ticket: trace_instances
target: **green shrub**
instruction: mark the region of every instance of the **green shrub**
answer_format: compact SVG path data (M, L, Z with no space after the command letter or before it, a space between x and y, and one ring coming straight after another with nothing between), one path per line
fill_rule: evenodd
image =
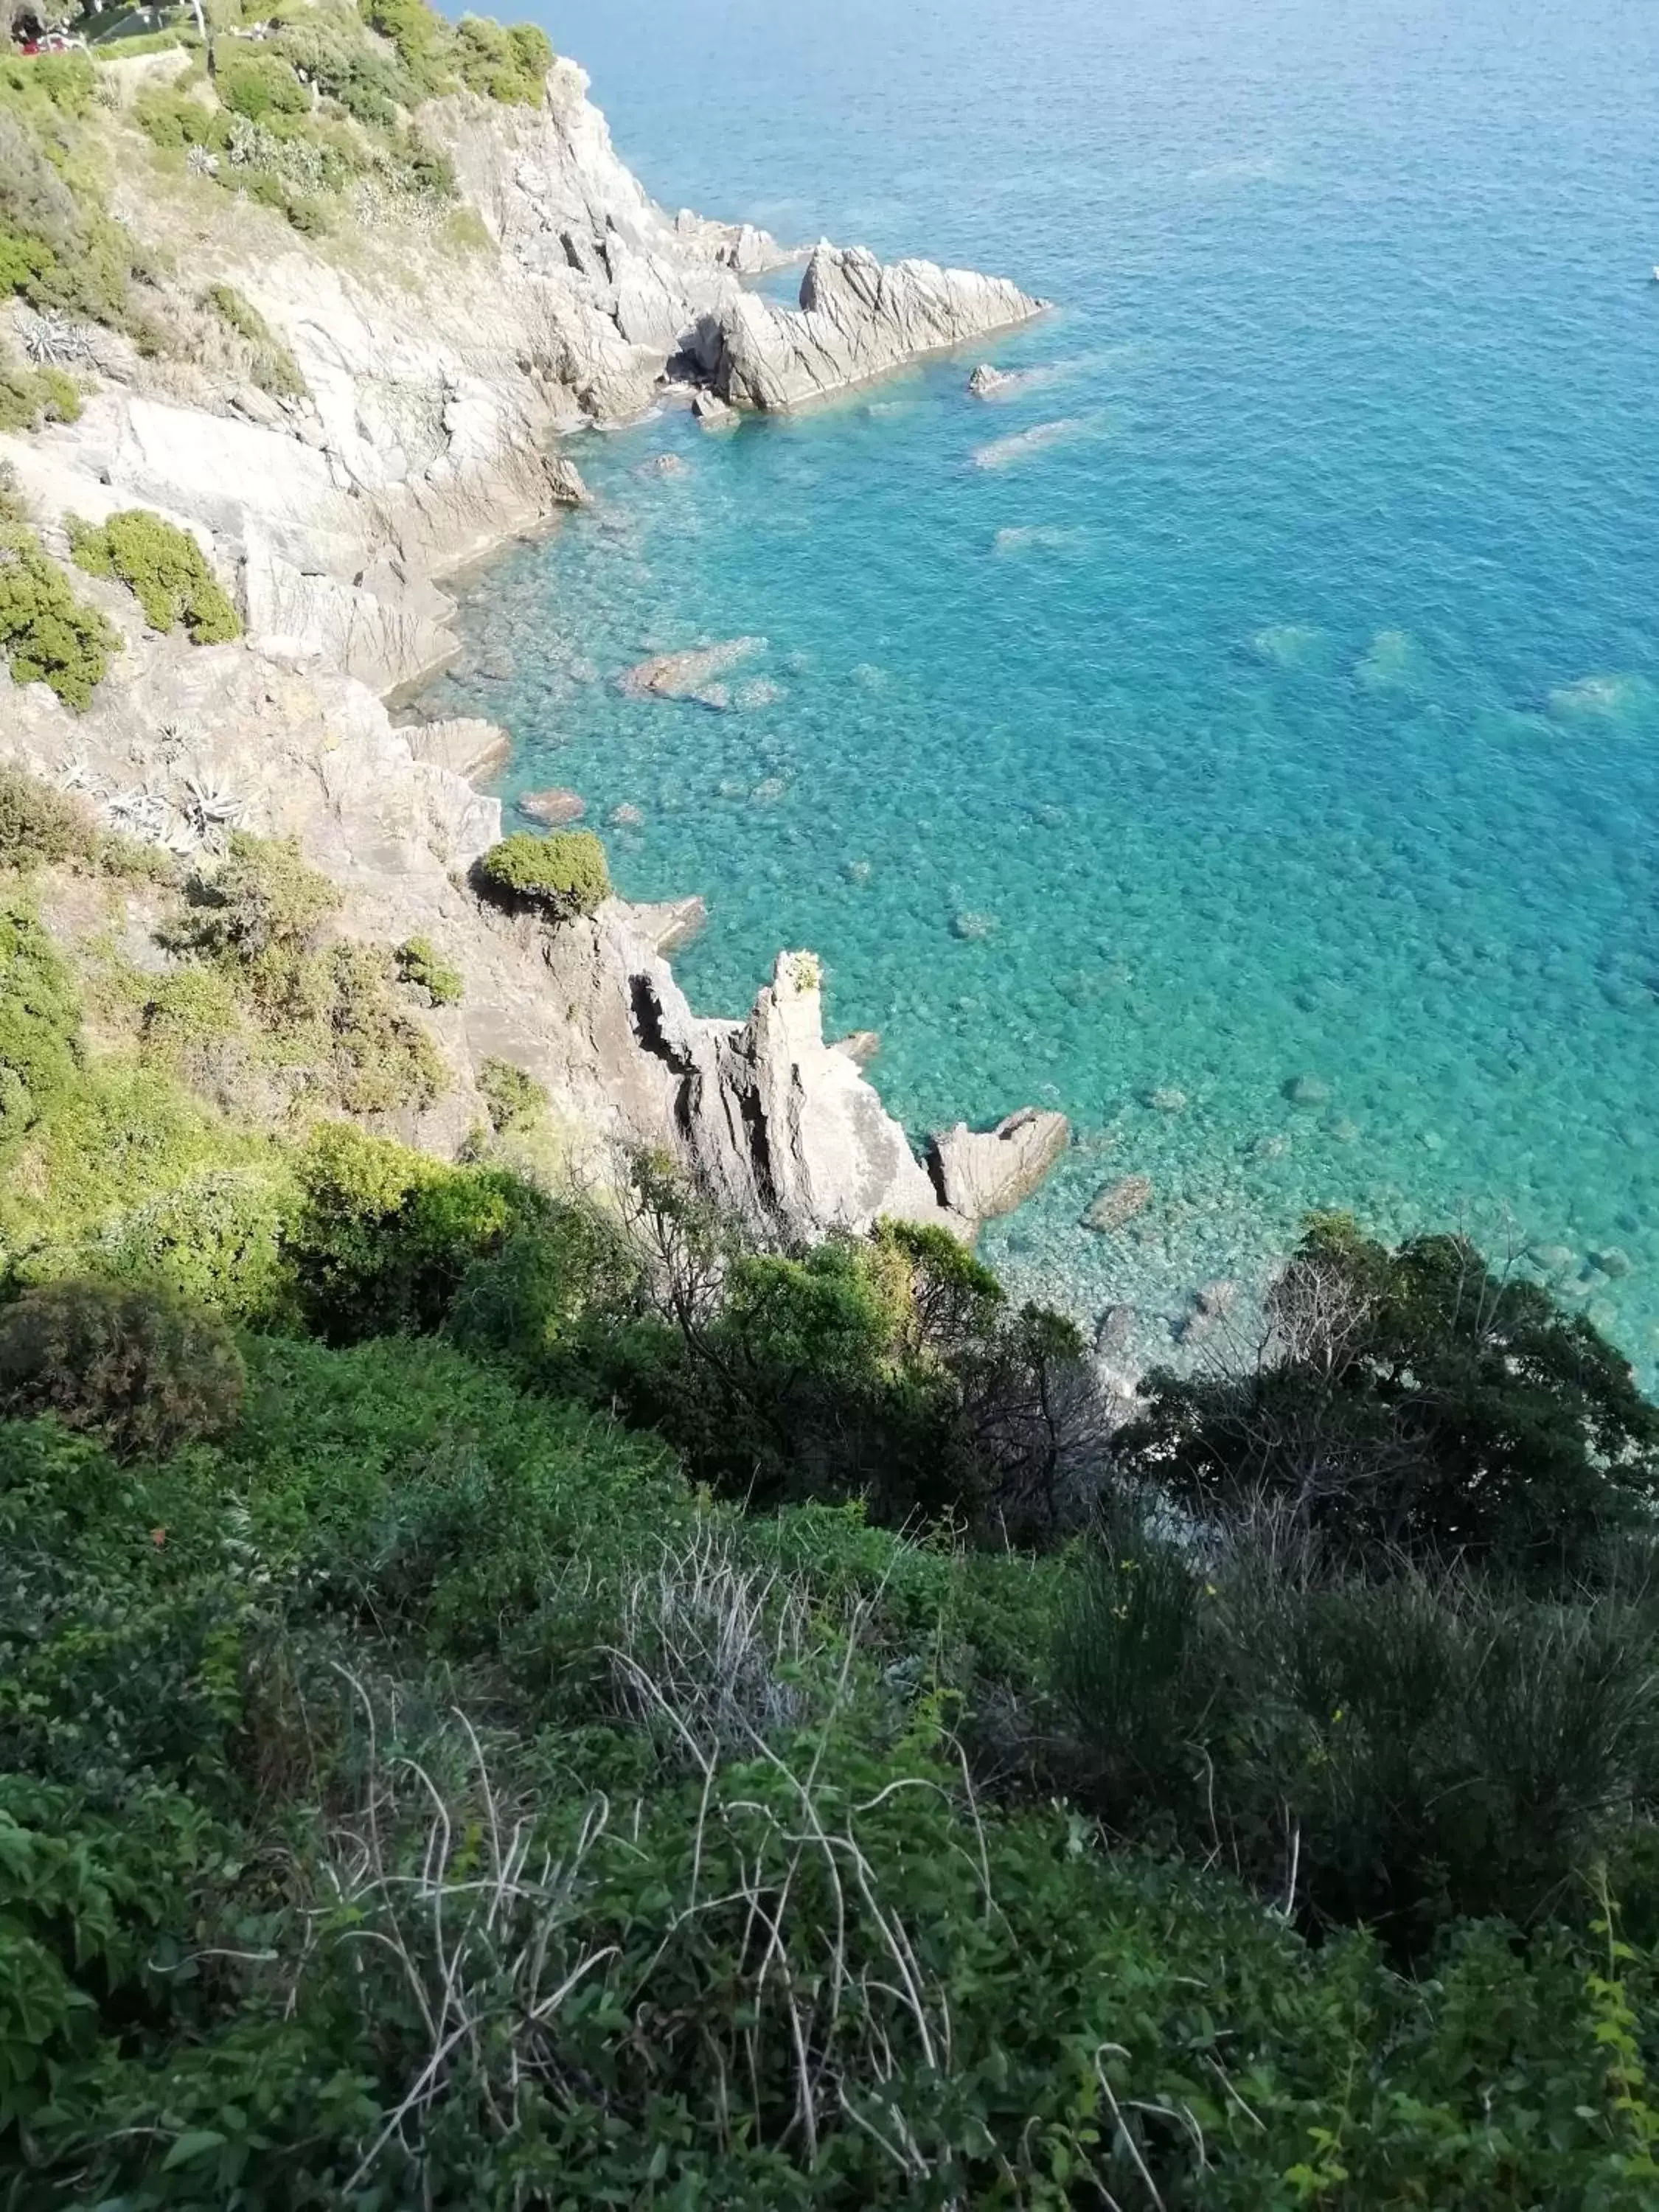
M308 112L311 102L305 87L300 83L292 67L277 54L241 52L220 60L214 83L224 107L256 123L272 116L296 116Z
M605 849L600 840L590 830L568 830L544 836L518 831L491 847L476 864L476 878L481 892L511 909L538 913L555 921L592 913L611 892Z
M408 77L420 96L429 97L453 89L457 81L453 62L454 35L450 24L424 0L358 0L364 23L391 42Z
M545 33L535 24L519 24L507 30L489 18L465 15L455 26L455 59L464 85L501 102L538 106L555 55Z
M522 1069L500 1058L486 1057L477 1071L477 1086L486 1103L492 1127L498 1134L532 1125L546 1113L550 1098L544 1087Z
M206 301L252 349L252 374L256 386L279 399L301 399L308 396L307 387L291 350L279 339L249 301L228 284L216 283L207 288Z
M245 831L231 832L227 858L216 872L191 885L192 910L183 934L186 942L203 952L252 962L273 951L307 951L341 902L337 887L304 861L295 839L262 839Z
M31 369L0 364L0 432L38 431L46 422L73 422L80 417L82 403L79 388L67 373L54 368Z
M132 113L135 125L160 149L176 151L196 146L212 150L221 150L226 140L225 118L189 92L170 85L155 85L141 90L133 104Z
M1268 1301L1274 1333L1261 1358L1243 1374L1153 1375L1146 1389L1147 1411L1119 1440L1120 1459L1206 1514L1261 1493L1291 1504L1304 1526L1326 1532L1363 1556L1493 1559L1540 1569L1590 1556L1606 1529L1644 1515L1659 1488L1659 1411L1638 1393L1628 1364L1583 1316L1566 1314L1541 1287L1521 1279L1499 1279L1463 1238L1418 1237L1392 1251L1363 1236L1346 1217L1315 1219Z
M295 1197L289 1179L270 1163L201 1167L174 1186L140 1198L109 1218L78 1248L77 1256L100 1276L118 1282L158 1288L244 1324L268 1328L290 1324L295 1307L294 1273L283 1244Z
M1272 1895L1291 1881L1290 1904L1312 1929L1334 1923L1374 1926L1401 1954L1419 1956L1455 1917L1495 1915L1529 1925L1560 1903L1659 1786L1659 1692L1650 1667L1656 1624L1650 1607L1613 1600L1542 1601L1458 1573L1366 1580L1304 1549L1236 1534L1204 1554L1125 1515L1080 1563L1058 1633L1055 1683L1085 1761L1073 1783L1120 1834L1158 1836L1205 1858L1218 1850Z
M8 763L0 763L0 867L24 867L55 864L91 852L99 835L85 805L72 794L60 792Z
M83 710L106 671L110 654L119 647L118 635L96 610L78 600L61 569L47 557L31 532L13 527L0 530L0 652L7 656L10 674L16 684L44 682L67 704Z
M76 1047L81 1012L66 968L40 922L27 908L15 902L0 902L0 1154L12 1147L76 1079L79 1066Z
M0 532L21 529L27 526L32 520L14 465L9 461L0 461Z
M459 1284L476 1263L500 1249L512 1233L543 1218L549 1204L532 1186L503 1171L481 1168L448 1168L389 1140L371 1136L347 1123L328 1123L316 1130L298 1163L305 1203L289 1240L312 1325L332 1341L350 1341L370 1334L431 1331L442 1325Z
M344 942L331 948L321 962L327 997L320 1010L321 1024L331 1049L331 1087L334 1097L349 1113L373 1114L428 1104L447 1085L447 1073L426 1030L398 1006L388 988L385 954L375 949Z
M103 525L94 526L69 517L68 526L73 560L84 572L96 576L118 578L133 591L151 628L165 633L181 622L194 644L222 642L241 635L240 621L192 535L146 510L126 510L112 514Z
M398 948L394 956L400 981L425 992L434 1007L460 1003L464 988L460 971L442 959L427 938L419 935L407 940Z
M232 981L217 968L191 964L158 980L150 993L142 1017L143 1042L147 1052L170 1061L191 1048L228 1036L236 1029L240 1017L238 1000Z
M245 1380L240 1355L222 1322L155 1292L83 1280L30 1289L0 1313L0 1407L15 1417L50 1412L69 1426L97 1434L117 1458L164 1455L186 1441L224 1433L238 1418Z

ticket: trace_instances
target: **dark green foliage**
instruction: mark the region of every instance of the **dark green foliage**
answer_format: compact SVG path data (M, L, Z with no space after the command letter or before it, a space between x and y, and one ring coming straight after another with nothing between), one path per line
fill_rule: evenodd
M833 1239L798 1255L750 1251L660 1166L643 1161L635 1172L635 1223L654 1283L650 1315L617 1335L597 1385L672 1438L698 1478L763 1508L808 1498L859 1498L882 1523L951 1521L999 1540L1051 1535L1065 1519L1062 1481L1098 1479L1097 1404L1073 1327L1031 1306L1011 1316L995 1279L945 1231L886 1223L872 1240Z
M210 150L220 150L226 138L223 118L202 100L173 85L156 84L142 89L133 104L133 119L140 130L160 149L176 151L197 145Z
M78 600L62 570L46 555L31 532L10 526L0 530L0 654L5 654L14 683L45 682L68 705L84 710L120 641L113 629L96 610Z
M611 893L607 863L603 842L590 830L566 830L545 836L518 831L489 848L475 865L475 878L482 893L511 910L538 914L555 921L591 913Z
M1659 1684L1650 1663L1659 1623L1653 1604L1612 1595L1543 1602L1456 1574L1364 1580L1310 1554L1238 1535L1207 1557L1126 1519L1103 1539L1074 1588L1058 1644L1057 1682L1071 1725L1086 1752L1082 1786L1116 1830L1176 1840L1198 1857L1218 1850L1316 1927L1332 1922L1378 1927L1401 1952L1417 1954L1454 1917L1503 1914L1526 1923L1571 1905L1590 1864L1659 1795Z
M0 1312L0 1409L14 1417L51 1413L68 1426L96 1434L117 1459L166 1455L186 1441L222 1434L237 1418L245 1382L240 1356L222 1321L153 1291L81 1280L32 1288Z
M46 1424L0 1430L0 2156L19 2198L284 2212L304 2203L492 2208L669 2202L763 2212L890 2206L1161 2203L1204 2212L1288 2212L1300 2204L1634 2210L1649 2183L1639 2094L1622 2104L1602 2027L1622 2005L1650 2063L1656 1964L1638 1947L1613 1959L1565 1930L1458 1929L1423 1980L1399 1979L1363 1938L1310 1948L1227 1878L1102 1850L1087 1822L1061 1806L972 1807L931 1689L903 1687L932 1647L926 1619L896 1652L835 1598L842 1562L861 1546L878 1585L927 1564L905 1547L814 1513L799 1520L787 1586L756 1577L744 1523L696 1507L659 1456L434 1344L373 1343L349 1352L256 1342L243 1421L223 1443L125 1470ZM387 2127L432 2057L435 2021L454 2038L431 2091ZM912 2164L882 2147L902 2118Z
M394 956L400 981L424 992L434 1007L459 1004L463 997L463 979L459 970L443 959L426 937L414 937L398 947Z
M224 642L240 635L241 624L234 607L212 571L193 536L145 509L113 513L102 526L91 526L71 516L67 523L73 559L85 573L118 579L133 591L151 628L165 633L181 623L194 644Z
M1119 1441L1122 1458L1204 1511L1261 1495L1288 1505L1304 1526L1330 1534L1360 1555L1488 1559L1540 1566L1586 1558L1603 1532L1649 1505L1659 1483L1659 1413L1638 1393L1629 1365L1583 1316L1566 1315L1543 1289L1524 1279L1499 1279L1466 1240L1443 1236L1417 1237L1393 1251L1364 1237L1346 1218L1314 1222L1273 1296L1273 1340L1252 1372L1151 1378L1146 1415Z
M41 926L27 907L14 902L0 902L0 1158L3 1157L76 1079L80 1010L66 969Z
M494 1057L484 1060L478 1071L477 1084L487 1106L492 1126L498 1134L532 1126L545 1114L550 1100L545 1088L524 1071L510 1062Z
M378 1334L430 1330L441 1325L462 1281L480 1258L499 1250L513 1232L536 1224L549 1207L534 1188L511 1175L483 1168L447 1169L396 1143L369 1135L349 1123L328 1123L317 1129L298 1163L305 1203L288 1239L311 1325L332 1341L347 1342Z
M8 763L0 763L0 868L50 865L91 852L98 835L87 807L73 795L59 792Z

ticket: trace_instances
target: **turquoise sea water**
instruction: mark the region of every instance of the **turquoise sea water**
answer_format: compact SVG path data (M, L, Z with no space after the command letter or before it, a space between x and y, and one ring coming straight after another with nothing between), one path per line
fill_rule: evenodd
M468 583L465 656L431 702L504 720L520 747L502 790L574 784L597 821L626 801L644 826L607 833L620 884L641 897L702 890L713 927L676 966L701 1008L742 1012L781 944L823 952L835 1024L883 1032L874 1079L912 1127L1053 1102L1073 1115L1081 1143L1037 1201L987 1237L999 1267L1091 1312L1127 1297L1147 1315L1147 1348L1206 1277L1259 1273L1310 1204L1345 1205L1387 1231L1455 1219L1502 1248L1561 1247L1547 1264L1654 1376L1659 1338L1659 10L1648 0L1192 0L1180 9L1091 0L846 0L802 11L741 0L609 0L543 14L556 44L583 59L620 147L665 202L997 270L1059 303L1041 325L810 416L708 436L678 412L578 449L597 508ZM747 634L766 641L731 678L732 710L622 697L615 678L645 653ZM1140 1170L1156 1200L1130 1231L1103 1240L1077 1219L1100 1182ZM964 391L979 354L1042 374L995 405ZM641 472L665 449L688 465L678 477Z

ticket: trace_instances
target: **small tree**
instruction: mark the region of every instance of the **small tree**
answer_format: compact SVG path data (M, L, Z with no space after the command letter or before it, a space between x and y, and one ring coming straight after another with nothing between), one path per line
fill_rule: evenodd
M1316 1217L1267 1301L1267 1328L1246 1370L1150 1377L1146 1415L1119 1437L1120 1457L1131 1470L1203 1511L1265 1495L1361 1555L1462 1556L1522 1564L1581 1559L1598 1533L1652 1499L1659 1487L1659 1411L1638 1393L1629 1365L1584 1316L1567 1314L1536 1284L1497 1277L1469 1242L1446 1234L1414 1238L1392 1250L1363 1235L1347 1217Z

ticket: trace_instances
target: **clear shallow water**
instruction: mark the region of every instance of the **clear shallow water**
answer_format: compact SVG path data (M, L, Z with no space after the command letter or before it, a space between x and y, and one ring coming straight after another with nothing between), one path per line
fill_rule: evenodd
M1060 303L1034 328L810 416L709 437L677 413L578 450L599 507L468 586L466 655L432 701L505 720L520 748L502 790L574 784L597 821L626 801L645 826L607 833L620 884L640 897L702 889L714 923L676 966L701 1007L742 1012L780 944L822 951L836 1024L881 1030L878 1086L913 1127L1055 1102L1082 1140L1040 1199L986 1239L1005 1274L1091 1311L1131 1297L1155 1334L1206 1278L1258 1273L1310 1204L1344 1204L1385 1231L1457 1219L1497 1245L1566 1247L1565 1282L1654 1376L1659 1346L1659 393L1658 12L1644 1L1195 0L1182 10L1088 0L864 0L787 14L753 0L611 1L547 18L556 41L584 60L621 148L664 200L999 270ZM747 634L766 641L731 677L732 710L623 698L614 678L645 653ZM1149 1172L1156 1201L1129 1232L1103 1240L1077 1219L1102 1181ZM977 351L1044 374L996 405L965 394ZM687 473L641 473L665 449ZM1629 1273L1589 1264L1617 1246Z

